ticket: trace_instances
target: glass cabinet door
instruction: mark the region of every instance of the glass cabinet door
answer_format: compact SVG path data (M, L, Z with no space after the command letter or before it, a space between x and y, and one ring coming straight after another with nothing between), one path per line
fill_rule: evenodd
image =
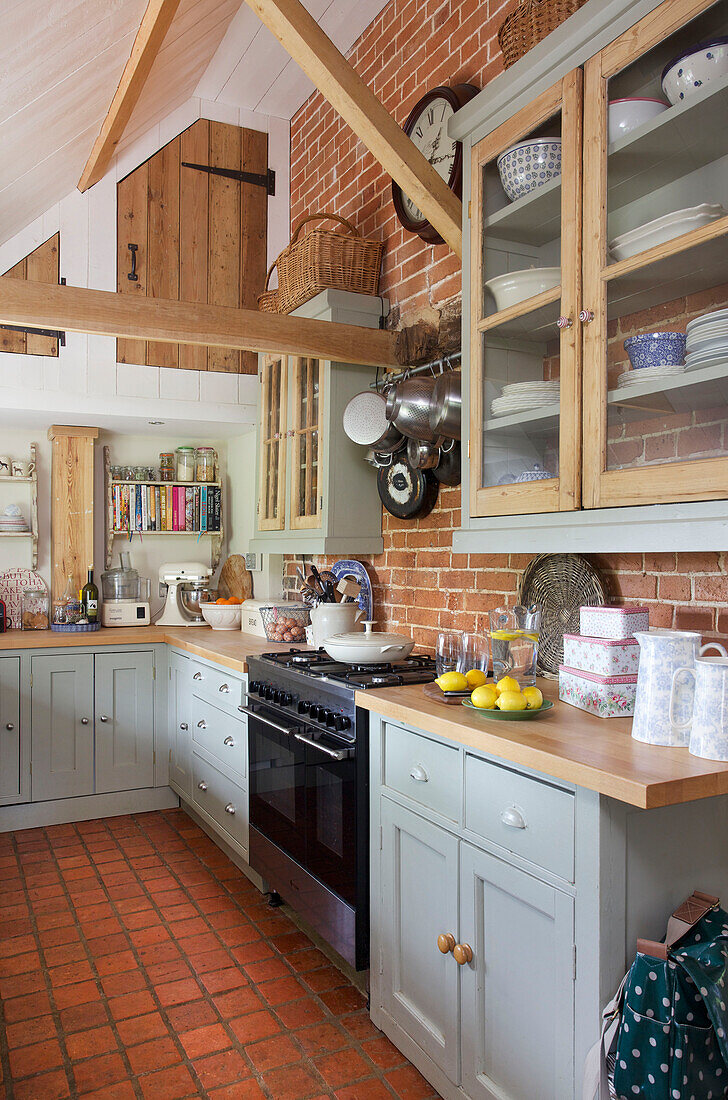
M316 528L321 525L321 498L322 490L320 482L321 458L321 423L322 411L321 388L322 372L319 360L311 358L297 358L292 360L292 389L293 415L291 437L292 474L291 493L291 527L295 529Z
M725 42L728 31L728 0L668 0L588 62L585 70L584 235L584 468L583 495L585 507L633 505L724 498L728 489L728 67Z
M470 503L472 516L537 513L576 509L580 503L581 344L576 316L579 301L581 236L582 72L576 69L472 148L471 235Z
M258 512L258 529L263 530L284 530L285 524L286 427L287 421L287 357L272 356L265 359L261 368L261 393L260 470Z

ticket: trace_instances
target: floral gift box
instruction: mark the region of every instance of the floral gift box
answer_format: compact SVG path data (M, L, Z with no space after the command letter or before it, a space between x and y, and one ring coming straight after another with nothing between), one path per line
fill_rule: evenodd
M602 718L633 716L637 681L637 675L617 676L606 677L560 665L559 670L559 699L564 702Z
M639 645L637 641L628 639L611 639L569 634L564 634L564 665L580 671L590 672L600 676L624 676L636 674L638 670L639 658Z
M644 606L581 606L580 611L580 635L594 638L631 639L637 631L645 631L649 629L649 608Z

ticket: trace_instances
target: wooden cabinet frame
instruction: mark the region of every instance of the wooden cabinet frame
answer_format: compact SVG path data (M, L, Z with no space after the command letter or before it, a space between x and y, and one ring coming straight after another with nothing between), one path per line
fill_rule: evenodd
M576 317L580 299L581 206L582 198L582 72L575 69L473 147L471 165L471 204L473 215L471 258L471 287L470 512L471 516L512 515L573 510L580 507L581 419L581 341ZM559 477L536 482L487 487L480 485L485 440L483 397L484 369L482 343L484 333L508 321L560 300L562 315L570 319L571 325L560 329L560 374ZM482 308L484 234L483 229L483 166L560 111L562 115L561 238L561 286L485 318Z
M583 307L594 314L593 322L583 325L584 390L591 396L584 402L583 507L592 508L724 499L728 482L728 456L611 470L607 469L607 415L608 381L605 366L607 359L607 295L610 282L626 274L648 268L657 261L677 255L697 245L728 235L728 216L617 263L607 263L607 202L608 170L607 108L609 79L714 4L714 0L668 0L586 62L584 108L584 178L590 182L584 193Z
M322 520L322 491L321 480L324 455L323 420L323 385L324 375L323 364L316 359L296 357L293 361L291 384L292 412L292 426L289 432L291 452L290 456L292 475L290 510L290 527L295 530L320 528ZM318 468L318 481L314 509L298 515L298 503L301 491L302 470L297 455L298 439L305 434L306 450L304 501L311 502L313 462L315 455ZM305 375L307 392L306 407L310 412L314 400L312 372L311 367L315 362L318 367L318 390L317 403L318 415L315 425L310 419L308 424L301 424L299 393L303 378ZM313 440L316 432L318 440Z
M261 370L261 381L260 446L261 450L259 470L258 505L258 529L266 531L284 530L286 521L286 504L285 497L287 446L288 356L270 356L265 358ZM272 489L268 481L269 463L267 459L276 444L278 453L277 471ZM279 363L280 383L276 397L271 386L271 368ZM267 421L278 429L268 436L266 425Z

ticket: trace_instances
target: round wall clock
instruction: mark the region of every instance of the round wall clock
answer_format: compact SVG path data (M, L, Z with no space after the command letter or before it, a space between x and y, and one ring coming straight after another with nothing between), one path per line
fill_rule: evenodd
M459 84L451 87L443 86L432 89L419 100L412 110L404 126L404 131L457 196L461 197L462 179L462 144L450 138L447 131L448 123L452 115L476 95L479 89L469 84ZM392 181L392 196L397 215L404 228L418 235L428 243L442 243L442 237L425 218L412 199L403 192L397 183Z

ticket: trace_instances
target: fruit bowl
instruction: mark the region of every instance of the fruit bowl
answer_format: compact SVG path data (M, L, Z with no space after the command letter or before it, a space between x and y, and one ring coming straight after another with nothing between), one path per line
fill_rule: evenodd
M496 708L490 709L475 706L468 700L462 700L462 705L487 718L499 721L520 721L535 720L548 714L554 707L554 703L549 700L544 700L540 708L508 711L503 711Z
M200 612L207 623L215 630L241 630L242 605L219 604L203 601L200 605Z

